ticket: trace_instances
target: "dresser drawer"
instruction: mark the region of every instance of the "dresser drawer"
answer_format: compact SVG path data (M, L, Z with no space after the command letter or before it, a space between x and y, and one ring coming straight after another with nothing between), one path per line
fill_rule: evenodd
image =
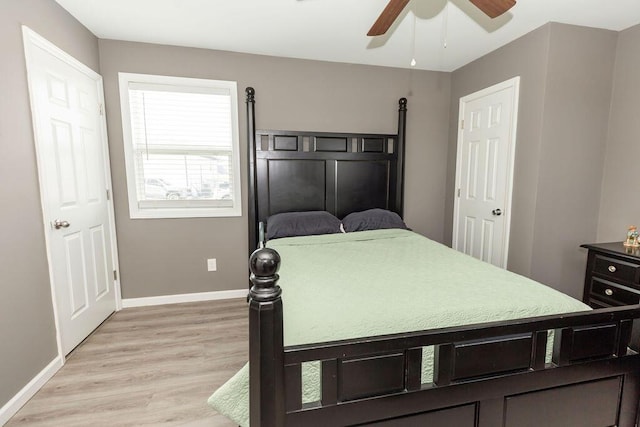
M601 255L596 254L594 260L593 272L600 275L606 276L613 279L630 283L638 283L640 269L640 265Z
M593 277L591 283L591 297L592 297L612 305L634 305L640 303L640 292L630 288L625 287L609 281Z

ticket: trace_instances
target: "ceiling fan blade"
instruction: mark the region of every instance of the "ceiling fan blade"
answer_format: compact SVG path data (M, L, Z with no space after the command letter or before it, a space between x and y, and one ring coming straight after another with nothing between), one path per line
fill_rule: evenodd
M495 18L503 14L511 8L516 4L516 0L470 0L471 2L488 16L491 18Z
M369 36L376 36L385 34L402 11L409 1L410 0L390 0L389 2L367 34Z

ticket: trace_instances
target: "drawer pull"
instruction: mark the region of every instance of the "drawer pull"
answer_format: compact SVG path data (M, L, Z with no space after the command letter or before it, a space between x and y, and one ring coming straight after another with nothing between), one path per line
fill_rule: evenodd
M605 294L608 296L612 296L613 294L613 290L609 288L608 288L605 290Z
M608 267L608 271L612 273L614 273L618 270L617 269L615 266L611 265L609 266Z

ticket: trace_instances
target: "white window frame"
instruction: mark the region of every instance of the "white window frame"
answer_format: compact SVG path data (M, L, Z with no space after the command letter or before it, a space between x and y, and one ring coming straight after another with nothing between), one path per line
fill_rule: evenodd
M168 76L128 73L119 72L119 81L126 174L130 219L157 218L183 218L206 217L234 217L242 215L242 209L240 159L238 120L238 105L237 82ZM154 84L175 86L179 88L194 88L195 93L199 89L206 88L223 89L228 90L231 96L232 166L233 190L231 195L232 207L200 207L196 205L188 206L172 207L172 200L162 201L153 207L140 207L137 198L135 159L136 159L133 143L130 107L129 89L130 83Z

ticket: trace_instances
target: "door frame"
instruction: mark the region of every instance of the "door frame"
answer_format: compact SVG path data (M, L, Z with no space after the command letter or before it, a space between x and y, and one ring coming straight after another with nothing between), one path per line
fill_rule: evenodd
M459 103L456 167L454 194L454 204L452 242L452 247L456 246L458 237L459 217L459 202L460 198L457 191L461 188L461 172L463 132L464 134L463 121L465 114L466 104L477 99L505 89L513 88L512 109L509 144L507 159L507 189L505 197L505 204L503 216L505 229L503 240L503 254L501 267L507 269L509 245L514 171L515 154L516 148L518 115L520 84L520 76L517 76L460 98Z
M62 350L62 344L56 296L56 290L52 264L49 220L51 217L47 200L45 180L43 172L43 160L40 153L40 148L43 143L43 139L39 129L40 118L34 97L30 70L34 67L32 63L34 59L33 54L36 49L41 49L95 81L97 87L99 106L95 107L101 109L100 131L102 144L106 189L109 193L107 203L109 230L111 245L111 252L115 271L119 272L114 206L106 123L106 116L104 108L104 93L102 76L61 49L28 27L23 24L22 29L32 121L41 202L46 252L50 282L53 311L56 330L58 356L63 363L67 357ZM120 280L119 276L114 279L115 308L117 312L122 309Z

